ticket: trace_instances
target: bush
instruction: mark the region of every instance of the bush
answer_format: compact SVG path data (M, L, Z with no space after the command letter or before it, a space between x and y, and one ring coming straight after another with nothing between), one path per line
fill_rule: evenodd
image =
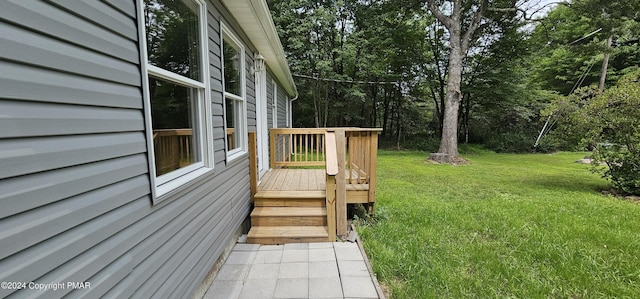
M627 146L615 145L598 145L594 151L593 156L593 170L602 173L604 177L610 180L614 188L627 194L640 195L640 158L637 152L630 151ZM599 163L605 163L607 167L601 167Z
M588 117L584 119L584 123L588 130L584 143L596 145L593 154L594 170L600 172L606 178L612 182L613 187L624 193L640 195L640 71L624 76L615 87L609 89L597 97L584 108ZM602 163L607 164L606 168L598 167Z

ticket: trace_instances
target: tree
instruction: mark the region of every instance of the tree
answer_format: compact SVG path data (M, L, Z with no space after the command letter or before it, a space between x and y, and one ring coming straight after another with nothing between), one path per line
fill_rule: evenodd
M570 4L558 6L549 13L547 17L538 24L532 33L531 39L533 43L539 45L534 64L534 81L547 90L553 90L563 95L567 95L577 87L598 84L602 91L605 84L613 84L623 75L633 70L639 63L640 49L638 45L638 36L640 32L639 13L640 7L637 1L611 1L575 0ZM610 40L612 47L607 46Z
M586 105L592 97L586 95L599 93L592 86L598 86L600 94L605 86L602 80L606 78L606 85L611 86L623 76L638 70L640 63L640 21L640 1L613 1L604 3L600 1L586 0L574 0L569 4L557 6L533 31L531 37L532 43L541 45L532 57L533 69L532 84L537 85L542 89L565 96L582 86L590 86L589 91L581 90L576 95L582 100L581 106ZM567 133L578 128L563 125L564 115L554 114L549 116L551 126L547 128L549 132L540 144L545 148L571 150L582 148L578 143L585 135ZM611 36L612 47L606 47ZM554 128L556 121L560 127ZM587 149L592 150L592 144Z
M384 128L383 137L398 141L404 132L417 128L426 131L424 124L413 126L415 118L421 118L422 114L413 112L420 109L422 89L418 88L421 70L426 62L426 43L423 38L426 17L419 8L405 8L402 0L378 1L341 0L330 1L290 0L270 0L269 5L299 90L300 96L294 107L297 126L359 126Z
M449 53L447 85L442 130L442 135L438 152L430 155L431 160L446 163L454 162L459 159L458 146L458 127L459 109L462 98L461 87L464 61L472 44L479 39L481 31L490 26L498 15L494 13L488 13L489 9L494 8L503 11L502 17L515 16L515 10L509 11L508 9L515 8L515 1L503 1L499 7L497 1L482 0L478 5L473 1L453 0L447 1L427 0L427 9L445 26L449 35ZM510 12L504 15L504 11Z
M614 36L622 34L621 29L627 21L640 19L640 3L637 1L613 0L604 2L599 0L579 0L571 4L571 8L583 16L587 17L589 21L594 27L601 28L604 35L604 45L601 49L603 50L604 54L601 73L599 83L599 89L601 93L604 90L609 60L612 49L611 48Z

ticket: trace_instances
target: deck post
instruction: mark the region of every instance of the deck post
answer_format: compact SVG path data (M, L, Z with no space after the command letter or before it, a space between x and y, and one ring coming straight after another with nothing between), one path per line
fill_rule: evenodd
M248 135L249 140L248 141L249 150L250 180L251 200L253 203L254 196L257 192L258 175L257 164L257 143L256 139L257 137L256 132L249 132Z
M328 237L331 242L336 241L336 176L339 172L335 132L325 132L326 158L326 183L325 187L327 216L327 223Z
M346 159L346 144L345 129L338 129L335 131L336 139L336 149L338 165L338 173L336 176L336 218L337 234L342 236L347 235L347 211L346 188L346 179L345 175L346 169L345 165Z
M276 139L275 137L276 135L273 129L271 129L270 132L270 143L269 141L270 147L270 156L269 163L270 169L276 168L275 167L275 151L276 147L275 145Z
M326 200L327 218L327 222L328 238L330 242L336 242L336 176L327 174L326 179Z
M369 172L369 192L368 196L369 206L369 214L373 216L374 210L374 206L376 199L376 192L377 170L377 164L378 142L378 131L370 131L370 140L369 157L370 161L369 163L370 167Z

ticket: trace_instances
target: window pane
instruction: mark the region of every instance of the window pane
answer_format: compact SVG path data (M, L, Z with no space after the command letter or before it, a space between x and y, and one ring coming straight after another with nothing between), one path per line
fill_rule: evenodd
M147 47L148 60L150 64L189 78L200 81L200 51L198 14L196 4L190 1L188 6L185 2L178 0L145 0Z
M149 77L149 83L151 102L153 134L154 149L155 155L156 175L158 176L189 165L202 160L198 148L199 141L197 136L199 136L196 118L198 114L197 107L197 90L153 77Z
M227 141L227 146L229 151L235 149L241 145L238 139L240 134L236 134L236 129L241 127L237 123L241 120L237 115L237 110L239 110L237 103L237 101L229 98L225 98L226 112L226 123L227 127L226 131Z
M225 92L231 93L242 97L240 88L241 86L241 64L240 51L235 47L231 44L226 41L223 41L224 67Z

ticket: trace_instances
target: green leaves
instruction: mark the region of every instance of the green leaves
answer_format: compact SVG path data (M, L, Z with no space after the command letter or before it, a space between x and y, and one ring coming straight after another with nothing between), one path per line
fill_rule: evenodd
M640 70L623 77L618 84L601 94L594 88L583 88L568 97L554 104L554 112L561 117L561 124L559 128L564 136L571 140L581 139L583 145L593 148L593 171L601 173L603 177L607 178L619 192L640 195Z

